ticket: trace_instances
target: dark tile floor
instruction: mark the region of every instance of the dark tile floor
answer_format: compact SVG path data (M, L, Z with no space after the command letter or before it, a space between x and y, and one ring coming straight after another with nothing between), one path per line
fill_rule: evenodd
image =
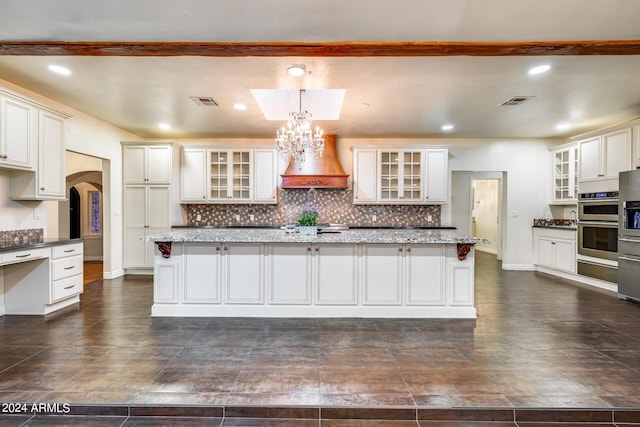
M308 425L339 426L381 425L398 426L484 426L548 425L552 421L595 423L600 426L640 423L640 359L640 304L621 301L614 294L542 274L501 270L494 256L476 253L476 294L477 320L405 319L317 319L151 318L152 278L135 276L89 283L78 306L44 318L36 316L0 316L0 402L61 402L79 405L78 413L94 415L86 404L110 405L114 412L91 425L198 425L206 415L208 425ZM49 415L0 417L0 425L53 425ZM156 408L136 418L132 406ZM224 408L224 413L201 413L211 407ZM168 413L157 410L162 407L179 408ZM555 408L556 416L538 408ZM373 418L388 420L376 425ZM181 414L183 404L191 410ZM287 412L296 409L312 412Z

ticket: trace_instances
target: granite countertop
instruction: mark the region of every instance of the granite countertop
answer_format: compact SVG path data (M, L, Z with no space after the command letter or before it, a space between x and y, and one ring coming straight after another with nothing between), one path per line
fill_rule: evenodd
M146 236L142 240L158 242L200 242L233 243L354 243L363 243L402 244L406 243L421 244L464 244L489 243L485 238L472 238L460 235L453 230L428 229L351 229L340 232L321 233L316 236L304 235L297 233L287 233L283 230L270 228L227 228L211 229L191 228L160 234Z
M34 249L38 248L54 246L73 243L80 243L84 240L80 238L68 239L70 238L45 238L38 242L24 243L11 244L13 243L0 245L0 253L13 251Z
M556 225L534 225L531 227L536 228L543 228L558 229L562 229L571 231L571 230L575 231L577 230L577 226L573 225L574 226Z

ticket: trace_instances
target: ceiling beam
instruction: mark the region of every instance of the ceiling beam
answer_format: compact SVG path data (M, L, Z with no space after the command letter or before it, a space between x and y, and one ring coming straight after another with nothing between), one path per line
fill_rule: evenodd
M45 56L194 56L225 57L286 57L290 56L311 57L367 57L378 56L399 57L422 56L546 56L569 55L640 55L640 40L585 40L581 41L494 42L319 42L315 43L293 42L106 42L84 41L71 42L55 41L0 41L0 55Z

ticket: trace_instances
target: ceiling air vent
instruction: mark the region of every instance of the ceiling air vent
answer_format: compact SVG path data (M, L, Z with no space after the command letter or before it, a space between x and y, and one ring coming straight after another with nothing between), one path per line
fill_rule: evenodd
M535 97L533 96L515 96L500 104L502 106L515 106L520 105L525 102Z
M220 105L211 97L191 97L191 100L195 102L198 106L205 107L216 107Z

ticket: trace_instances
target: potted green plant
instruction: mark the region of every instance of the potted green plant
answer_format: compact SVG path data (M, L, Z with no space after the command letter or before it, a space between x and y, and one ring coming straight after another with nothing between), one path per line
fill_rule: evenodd
M318 209L316 205L311 203L305 203L302 208L301 216L298 219L300 234L317 235L317 229Z

